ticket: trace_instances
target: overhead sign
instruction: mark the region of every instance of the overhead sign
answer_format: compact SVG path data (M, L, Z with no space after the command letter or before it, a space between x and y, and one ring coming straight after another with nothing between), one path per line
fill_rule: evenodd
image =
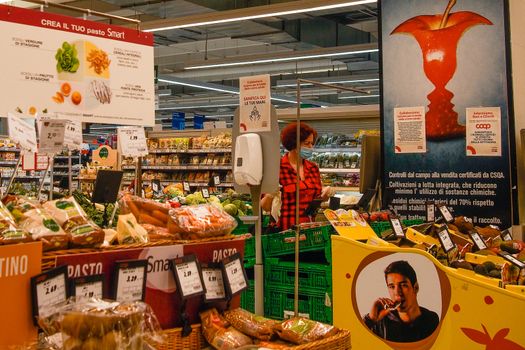
M239 79L240 91L239 109L240 117L239 124L241 133L248 132L262 132L271 130L271 125L270 120L271 112L270 75L260 75L258 76L242 77Z
M21 149L25 151L33 152L37 152L36 132L34 123L30 124L23 120L8 112L8 124L9 138L18 143Z
M148 151L144 128L142 127L121 127L117 129L117 134L119 149L123 156L130 157L139 157L148 155Z
M155 107L154 103L153 34L132 29L16 7L0 5L0 49L3 53L2 62L9 62L9 67L3 70L2 83L7 87L0 96L0 109L1 113L12 112L21 112L32 116L47 115L56 118L64 117L70 120L95 123L108 123L128 125L154 125Z
M41 123L39 143L39 153L43 153L50 154L60 153L63 149L65 130L68 121L62 120L46 120Z
M69 121L66 125L65 129L64 140L64 146L68 147L69 150L80 150L82 145L83 138L82 137L82 124L77 121Z
M49 157L45 154L29 153L25 153L22 157L22 169L26 171L30 171L34 170L38 171L45 170L49 167Z

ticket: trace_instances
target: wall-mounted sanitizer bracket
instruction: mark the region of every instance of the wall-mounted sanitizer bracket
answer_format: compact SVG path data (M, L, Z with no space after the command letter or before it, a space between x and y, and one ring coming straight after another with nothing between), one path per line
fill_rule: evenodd
M240 218L246 223L255 223L255 243L256 262L254 267L255 277L255 314L264 315L264 278L261 237L262 229L262 222L260 204L261 193L275 193L279 187L280 145L280 133L275 109L272 105L271 112L270 131L251 133L240 133L239 122L239 109L237 109L234 116L232 133L233 141L234 183L235 190L240 193L250 193L252 199L254 216Z

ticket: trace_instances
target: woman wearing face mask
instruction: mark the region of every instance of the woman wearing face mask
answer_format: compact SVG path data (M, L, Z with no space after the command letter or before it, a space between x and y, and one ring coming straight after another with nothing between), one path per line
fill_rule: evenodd
M292 228L295 223L296 207L296 191L297 171L299 171L301 181L299 186L300 192L299 212L300 214L300 223L310 222L311 220L305 213L305 212L312 200L320 198L324 200L328 199L331 191L329 187L323 189L322 187L319 169L317 165L308 159L312 157L313 149L317 135L316 130L304 123L300 124L301 159L302 165L298 167L298 148L296 144L297 134L297 123L293 122L286 126L281 132L281 142L288 152L281 158L279 179L281 196L280 197L281 203L280 215L276 225L278 230L281 231ZM274 195L266 194L261 201L261 205L262 209L268 212L272 212L272 202L279 199L274 199Z

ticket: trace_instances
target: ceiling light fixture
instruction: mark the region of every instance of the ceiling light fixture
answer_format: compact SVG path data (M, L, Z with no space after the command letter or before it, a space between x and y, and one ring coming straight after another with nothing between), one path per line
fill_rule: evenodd
M352 1L348 1L332 4L319 6L315 6L313 1L310 7L300 4L304 1L296 1L299 8L287 10L275 11L275 9L280 7L275 5L265 6L260 6L240 10L250 10L250 12L261 12L257 14L249 15L235 16L235 13L247 13L244 11L237 10L225 11L224 15L229 15L226 13L231 12L230 17L204 21L185 23L179 19L179 24L163 26L158 28L145 29L144 32L153 32L202 26L258 19L262 18L283 16L287 15L311 12L328 10L373 3L377 3L377 0L356 0ZM290 6L285 3L279 6L282 8ZM220 18L221 12L214 14ZM176 18L174 23L178 23Z
M381 95L378 94L374 95L367 95L349 96L340 96L339 99L350 99L367 98L376 98L380 96Z
M256 60L222 63L213 64L205 65L200 65L185 67L185 70L205 69L209 68L226 67L245 65L258 64L293 61L311 59L352 55L378 52L378 49L370 49L366 50L357 50L353 51L337 52L322 54L316 54L300 56L289 57L273 58Z
M181 106L165 107L157 109L158 110L170 110L189 109L203 109L207 108L226 107L230 107L237 106L240 104L238 103L233 103L231 104L226 104L210 105L190 106Z
M379 81L379 78L374 78L372 79L361 79L349 80L329 81L322 81L322 83L329 84L340 84L355 83L359 83L370 82ZM298 85L293 83L281 84L277 83L276 87L278 88L283 87L295 87ZM301 83L301 86L309 86L314 85L311 83Z

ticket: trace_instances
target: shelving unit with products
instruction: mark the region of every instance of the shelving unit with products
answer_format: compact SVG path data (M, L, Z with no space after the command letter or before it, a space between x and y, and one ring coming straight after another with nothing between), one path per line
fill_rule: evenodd
M53 183L54 187L63 190L68 190L69 188L68 182L69 178L69 172L71 169L72 177L72 188L73 190L79 187L79 176L81 164L81 157L78 151L70 155L66 154L56 155L54 158L53 169L52 167L53 175ZM69 168L69 157L71 160L71 168Z
M208 186L210 182L215 176L219 176L220 182L216 187L224 189L233 187L232 160L231 148L232 144L231 132L226 129L213 129L211 130L173 131L153 132L148 133L148 146L149 152L148 156L142 158L141 168L139 172L143 183L158 179L163 186L174 183L187 182L193 190ZM121 162L124 173L123 186L129 185L135 177L136 166L131 159L125 159Z

